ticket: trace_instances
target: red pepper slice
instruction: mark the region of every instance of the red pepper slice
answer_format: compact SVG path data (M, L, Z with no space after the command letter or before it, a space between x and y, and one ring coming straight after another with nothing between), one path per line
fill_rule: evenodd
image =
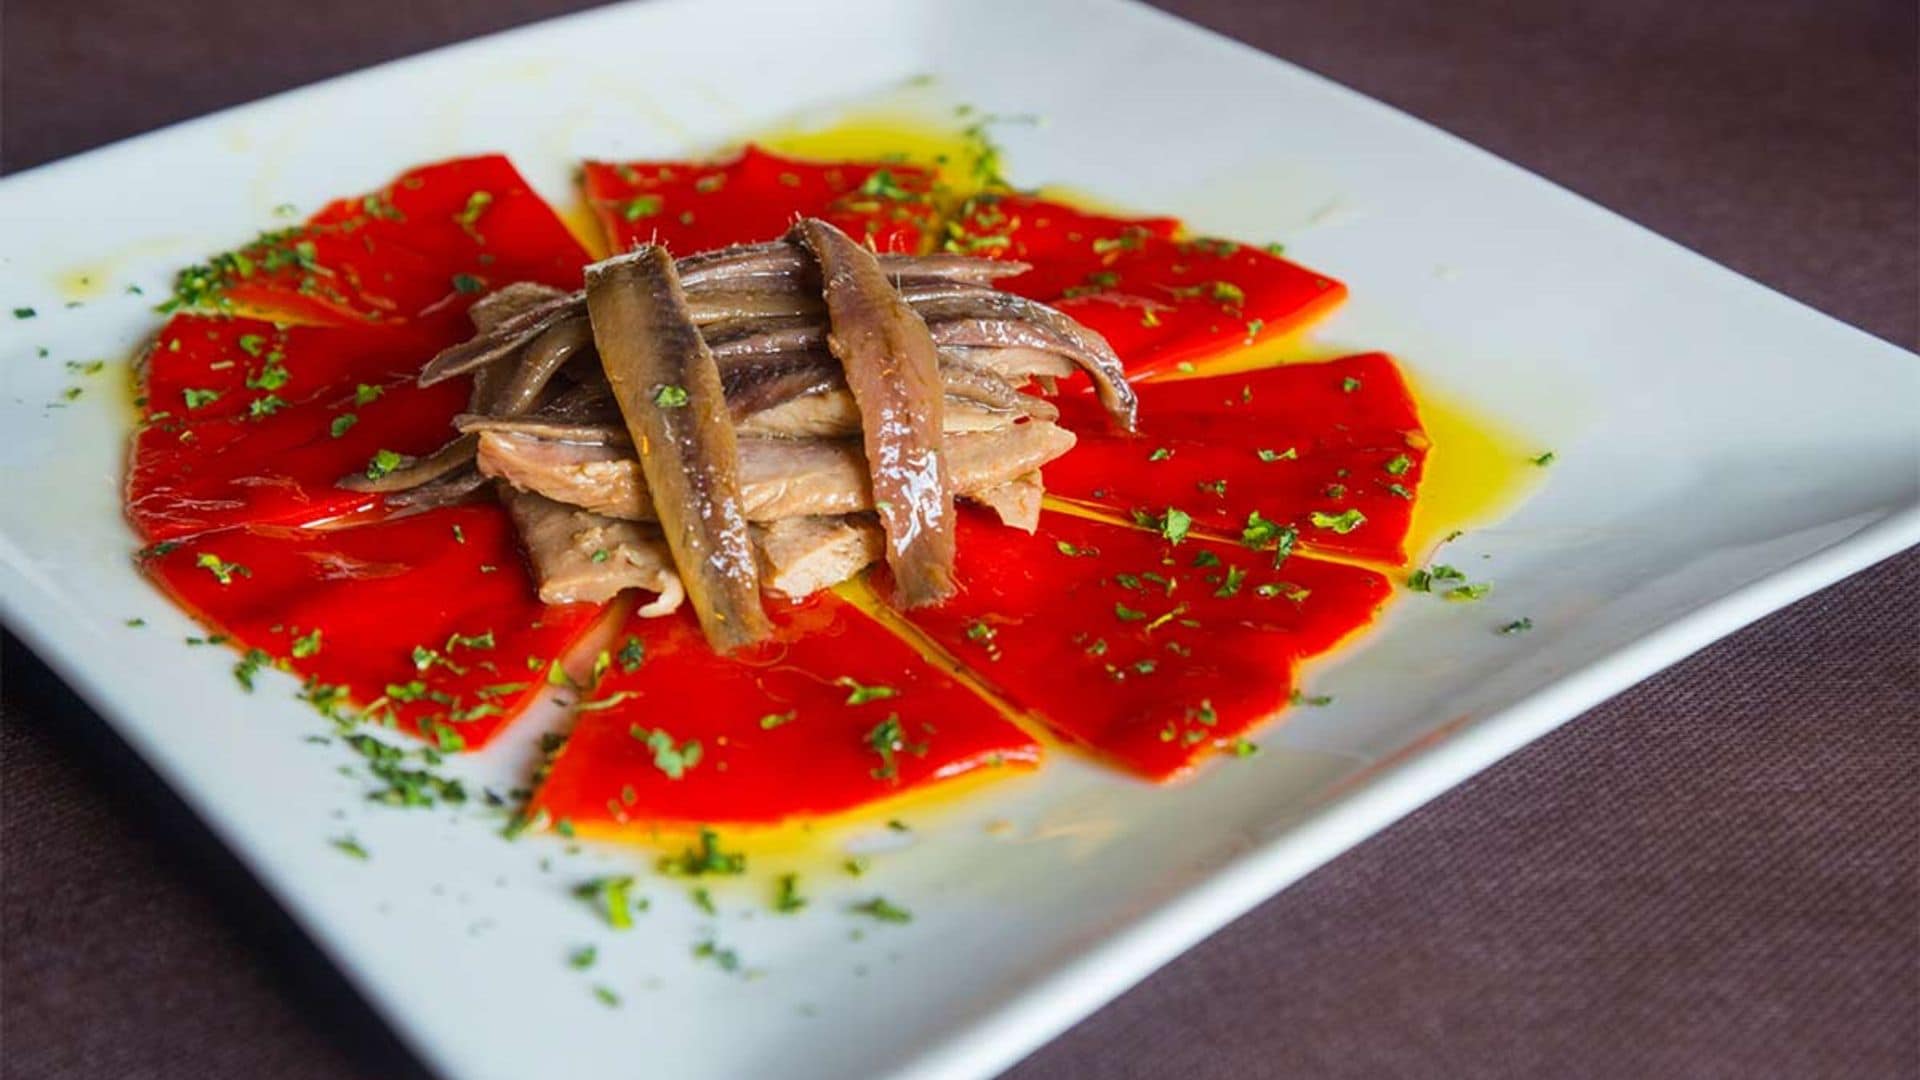
M556 820L617 826L663 823L765 823L850 809L988 766L1034 766L1041 752L1033 739L878 623L834 595L825 592L797 605L768 605L777 629L775 641L745 655L717 656L688 614L628 621L612 645L614 657L535 796L532 807ZM699 744L697 760L688 762L689 744Z
M647 242L660 242L678 256L730 245L774 240L783 235L796 216L820 216L882 252L919 252L936 213L932 199L933 171L919 166L886 162L815 162L779 155L749 144L735 159L718 162L586 162L584 169L586 195L616 252Z
M145 557L145 569L177 602L242 649L259 649L322 688L344 688L344 700L363 707L385 699L375 716L391 713L399 728L429 735L447 749L478 749L549 688L548 669L590 631L603 607L590 604L545 607L536 598L508 515L495 505L441 509L356 528L321 531L251 527L204 534Z
M1062 395L1063 420L1080 437L1075 449L1044 471L1049 493L1121 513L1164 513L1170 505L1190 514L1196 527L1231 537L1240 535L1253 514L1295 530L1303 548L1400 565L1426 455L1426 441L1410 390L1391 358L1375 352L1324 363L1286 365L1242 374L1139 384L1139 431L1131 436L1111 431L1090 394Z
M533 281L568 289L579 288L586 254L560 220L502 155L488 155L447 161L410 170L379 191L330 203L305 223L269 234L233 253L218 257L208 268L212 297L253 312L286 321L334 323L408 318L514 281Z
M410 324L278 328L258 320L176 315L162 332L150 357L146 385L148 419L134 436L126 489L127 515L149 541L244 524L307 525L379 507L381 498L337 487L340 477L365 470L380 449L411 456L430 453L454 436L450 420L468 404L467 378L420 389L411 380L426 357L471 332L461 311L449 310ZM270 398L287 403L263 412Z
M1296 556L1275 567L1270 553L1190 538L1175 545L1147 531L1049 511L1031 536L990 523L977 513L962 515L958 574L966 588L943 606L904 613L906 618L1011 701L1045 719L1055 731L1144 776L1161 781L1177 775L1286 707L1297 660L1324 652L1371 620L1392 591L1384 574Z
M1127 218L1091 213L1052 201L1016 193L971 199L948 230L946 249L1031 262L1034 269L998 283L1003 288L1054 304L1105 336L1134 376L1161 373L1292 330L1331 311L1346 296L1343 284L1258 248L1215 238L1180 238L1178 221L1171 218Z

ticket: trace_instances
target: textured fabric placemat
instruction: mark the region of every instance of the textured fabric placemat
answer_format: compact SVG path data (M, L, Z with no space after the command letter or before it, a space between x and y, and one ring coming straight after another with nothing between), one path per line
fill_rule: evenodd
M1527 1076L1879 1077L1920 1075L1920 553L1909 552L1739 633L1544 738L1248 914L1013 1070L1013 1077ZM1359 0L1330 4L1177 0L1166 7L1410 111L1812 305L1911 349L1920 341L1920 165L1915 6L1909 0L1581 4ZM226 853L45 668L9 638L0 672L0 1074L11 1077L405 1077L419 1068ZM219 0L183 5L117 0L13 0L0 9L0 168L15 170L301 83L583 5L557 0Z

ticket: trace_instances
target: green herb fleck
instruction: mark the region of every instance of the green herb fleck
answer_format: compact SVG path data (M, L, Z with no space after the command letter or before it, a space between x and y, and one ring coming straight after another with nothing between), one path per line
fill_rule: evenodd
M659 214L663 206L663 199L657 195L639 195L622 204L620 211L622 219L627 222L633 222Z
M1351 508L1337 515L1315 510L1310 515L1310 522L1315 528L1329 529L1344 536L1366 522L1366 518L1359 510Z
M727 852L721 849L718 833L703 826L699 831L697 847L686 849L680 855L662 857L658 864L658 869L669 876L688 877L700 877L710 875L741 875L747 870L745 853Z
M776 912L784 914L795 913L805 908L810 901L799 893L797 874L788 873L780 876L776 884L776 891L773 905Z
M365 468L364 475L369 481L377 481L390 474L404 462L403 456L389 449L379 449Z
M848 705L862 705L873 701L894 698L897 694L897 690L891 686L881 685L865 686L847 675L834 679L835 684L849 689L849 693L844 703Z
M687 406L689 399L688 392L680 386L665 384L658 387L653 397L654 404L662 408L681 408Z
M697 739L677 744L671 735L663 729L648 730L638 725L632 725L628 733L638 741L643 742L652 753L654 766L671 780L679 780L683 778L687 770L697 765L703 757L703 746Z
M321 647L322 629L316 628L305 635L295 638L291 645L291 652L293 657L302 659L310 657L319 653Z
M865 915L884 922L899 924L909 923L913 918L908 910L887 900L883 897L877 896L869 900L853 906L849 909L853 913Z
M590 902L615 930L629 929L634 925L631 891L635 879L628 875L593 878L578 885L573 890L576 897Z
M215 554L205 551L196 558L196 566L208 570L217 580L221 586L230 585L235 575L251 577L251 571L245 566L235 563L228 563Z

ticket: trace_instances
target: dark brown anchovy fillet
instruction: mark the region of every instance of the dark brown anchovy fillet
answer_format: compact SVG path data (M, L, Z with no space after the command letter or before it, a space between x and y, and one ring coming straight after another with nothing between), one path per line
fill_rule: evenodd
M518 435L550 441L586 445L631 446L631 438L619 418L610 423L572 422L549 420L530 417L504 418L470 414L462 414L454 419L454 426L463 433L491 432Z
M1138 401L1121 362L1105 338L1051 306L1013 294L987 290L964 292L951 289L940 295L925 295L915 305L941 345L1035 345L1040 340L1052 341L1052 349L1069 357L1088 374L1106 411L1121 428L1131 431L1135 427ZM1018 325L1026 328L1024 340L959 340L970 331L978 332L985 323Z
M504 383L495 393L487 411L495 416L517 416L532 408L555 374L580 350L593 344L591 330L584 316L557 321L528 342Z
M694 295L709 291L747 291L809 284L814 268L810 261L783 240L764 244L744 245L689 256L678 264L683 290ZM522 345L560 319L579 314L585 307L584 291L557 295L535 302L530 293L513 306L520 309L493 324L469 340L446 348L423 367L419 380L423 386L474 370L498 359ZM935 285L945 283L988 285L999 277L1019 274L1030 268L1027 263L944 254L916 255L879 255L880 264L897 283Z
M370 479L364 474L353 474L338 480L338 486L350 490L373 493L394 493L417 488L446 476L467 465L474 459L477 444L473 436L461 435L427 456L410 460L376 479Z
M717 367L691 316L671 258L663 248L650 246L587 268L587 298L594 340L604 370L635 447L675 566L708 640L716 650L724 653L767 637L772 629L761 606L757 564L739 493L738 450Z
M910 608L939 602L954 593L955 529L954 489L943 452L944 394L936 348L923 320L901 298L873 253L827 222L803 218L791 234L810 250L819 265L830 322L829 347L840 361L860 416L875 506L887 539L887 560L895 581L896 604Z
M388 507L408 511L421 511L465 503L474 500L485 491L491 480L470 464L440 478L408 490L387 495L386 503Z

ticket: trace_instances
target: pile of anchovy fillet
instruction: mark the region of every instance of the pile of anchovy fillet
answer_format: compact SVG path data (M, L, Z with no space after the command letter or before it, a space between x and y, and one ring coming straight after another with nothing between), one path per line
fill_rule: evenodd
M845 580L884 555L902 608L937 603L954 592L955 497L990 507L1007 525L1033 530L1043 494L1039 469L1075 445L1050 402L1021 389L1085 370L1114 423L1132 429L1136 398L1106 340L1054 308L995 288L993 281L1028 269L1022 263L946 255L877 255L825 221L803 218L782 240L704 252L677 261L653 244L587 267L585 291L569 293L528 282L505 286L473 305L474 338L443 351L422 369L422 386L471 372L474 392L451 443L376 480L350 476L342 486L384 493L403 505L432 506L476 497L490 484L511 511L547 602L600 601L630 587L658 594L641 612L663 616L689 600L710 643L725 652L769 635L761 590L796 598Z

